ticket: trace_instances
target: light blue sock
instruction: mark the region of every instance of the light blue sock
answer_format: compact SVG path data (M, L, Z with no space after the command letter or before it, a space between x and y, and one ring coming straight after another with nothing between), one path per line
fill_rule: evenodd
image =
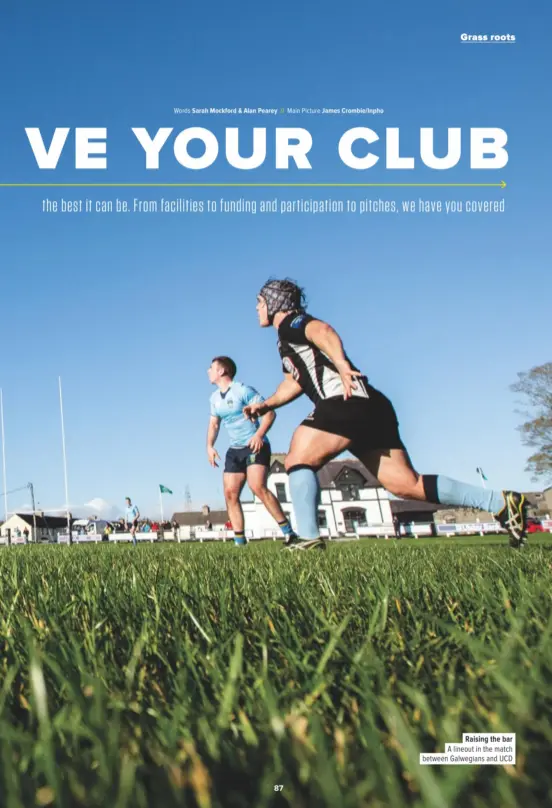
M317 475L312 468L305 466L295 466L288 471L291 496L295 512L298 536L302 539L310 539L319 538L318 517L318 507L320 495L320 490Z
M436 482L438 498L438 502L447 505L452 505L469 508L477 508L495 514L499 512L504 506L504 498L501 491L490 490L457 481L442 475L437 475Z

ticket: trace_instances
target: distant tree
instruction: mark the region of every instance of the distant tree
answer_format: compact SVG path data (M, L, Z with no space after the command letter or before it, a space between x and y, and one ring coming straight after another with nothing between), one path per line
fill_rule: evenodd
M518 381L510 387L514 392L522 394L525 398L524 404L531 409L518 413L526 419L518 428L522 436L523 443L536 451L528 458L526 470L532 473L534 480L542 479L547 480L552 478L552 361L539 366L534 367L527 372L518 372Z

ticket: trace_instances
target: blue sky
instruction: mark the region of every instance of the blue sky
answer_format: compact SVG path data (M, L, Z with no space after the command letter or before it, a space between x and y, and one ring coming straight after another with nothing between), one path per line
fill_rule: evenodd
M404 439L418 470L475 482L479 464L495 487L534 488L524 468L527 451L518 438L515 396L508 390L518 372L550 360L549 198L543 178L550 169L545 59L550 12L543 5L529 15L513 2L340 3L210 4L99 2L82 7L67 3L6 6L0 36L2 107L0 182L283 182L508 182L507 189L212 190L0 189L0 250L3 348L0 377L4 398L8 490L33 482L40 506L53 509L65 503L57 383L63 379L70 499L74 506L99 496L121 507L129 493L145 513L156 515L159 482L175 490L165 503L166 512L182 507L187 484L196 505L222 502L221 474L208 467L204 450L210 392L205 370L214 354L228 353L238 362L239 378L269 395L281 379L274 332L257 329L255 294L268 276L290 275L306 286L312 312L337 327L352 358L395 403ZM331 216L43 214L41 200L68 198L266 198L499 199L507 199L504 214ZM470 171L466 157L451 171L386 171L381 165L362 173L344 167L337 156L338 137L352 126L400 127L404 151L415 155L420 126L434 127L442 148L447 127L498 126L509 132L509 164L501 171ZM268 164L252 172L238 172L220 159L209 169L194 173L179 166L171 152L174 134L187 126L204 126L222 138L225 127L239 125L246 134L255 126L268 127ZM56 172L38 170L23 128L40 127L48 141L56 126L107 126L108 171L75 171L72 131ZM364 106L385 108L383 116L226 117L173 115L173 107L238 106ZM275 126L305 126L313 134L312 171L275 171L271 136ZM145 171L143 153L130 128L175 127L157 172ZM274 450L286 450L293 429L311 408L305 398L280 411L271 437ZM462 33L515 33L516 44L461 44ZM29 502L26 491L10 496L10 511Z

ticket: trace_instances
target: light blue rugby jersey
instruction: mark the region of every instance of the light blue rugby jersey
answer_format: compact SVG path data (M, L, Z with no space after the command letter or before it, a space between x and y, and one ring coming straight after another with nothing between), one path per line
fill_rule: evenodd
M259 426L259 421L251 422L243 415L243 408L249 404L263 402L264 398L253 388L235 380L224 394L218 389L210 396L211 415L219 418L227 430L232 448L241 448L246 447L249 440L256 432ZM267 442L266 436L263 442Z
M126 508L126 519L127 523L132 523L138 516L139 511L136 505L132 505L128 508Z

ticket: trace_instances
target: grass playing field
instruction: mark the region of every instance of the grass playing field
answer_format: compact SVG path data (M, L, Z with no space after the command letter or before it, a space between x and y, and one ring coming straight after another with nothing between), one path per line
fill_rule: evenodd
M326 553L290 554L271 542L239 549L229 545L22 547L0 550L0 805L4 808L53 805L113 808L192 806L392 807L415 805L425 808L532 806L552 804L552 608L552 536L540 535L523 552L509 550L506 537L389 541L369 540L329 547ZM442 752L446 742L459 742L463 732L517 732L517 766L419 766L419 752Z

